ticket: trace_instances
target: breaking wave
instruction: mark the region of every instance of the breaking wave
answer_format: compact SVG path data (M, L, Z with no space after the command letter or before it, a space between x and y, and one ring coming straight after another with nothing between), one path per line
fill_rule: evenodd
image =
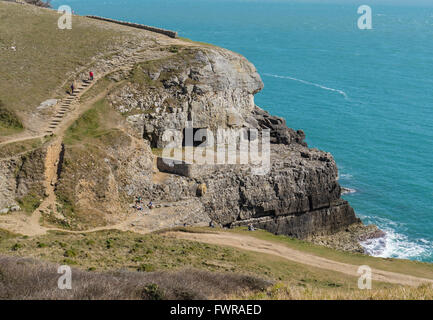
M422 257L429 256L433 243L427 240L423 239L411 240L405 235L399 233L390 227L378 224L380 229L385 232L385 236L381 238L367 240L360 243L368 254L376 257L405 259L418 260L422 260ZM391 226L395 223L389 221Z
M355 189L344 187L342 187L342 191L341 194L343 195L356 193L358 191Z

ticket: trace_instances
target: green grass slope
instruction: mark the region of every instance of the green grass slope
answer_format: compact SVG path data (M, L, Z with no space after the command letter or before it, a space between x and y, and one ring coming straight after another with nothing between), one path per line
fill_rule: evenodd
M39 104L47 99L62 96L74 72L91 63L91 58L97 55L109 55L117 50L121 50L123 44L129 40L132 44L141 31L112 24L104 23L73 15L72 30L60 30L57 23L60 15L57 11L32 6L0 1L0 98L2 102L0 109L0 136L19 132L27 123L27 117Z
M161 233L143 235L112 230L90 233L81 233L51 232L46 235L32 238L8 233L0 233L0 255L9 255L34 258L46 261L74 266L80 269L95 272L126 270L132 272L176 272L189 269L201 270L206 272L235 274L265 280L273 284L258 291L245 290L231 294L228 298L257 299L433 299L433 287L428 285L417 287L409 287L373 281L373 290L359 290L357 286L359 280L355 277L294 262L272 255L259 253L227 247L168 237ZM285 242L288 246L311 252L306 242L289 240L283 240L261 231L256 233L249 232L248 236L254 236L278 243ZM399 261L395 266L399 268L408 267L408 274L426 274L424 265L418 266L408 261ZM339 256L341 260L352 261L351 254L323 248L322 255L328 258ZM376 261L380 266L382 259L364 257L369 265L376 267ZM183 230L189 232L211 232L205 229L190 228ZM314 252L319 255L321 247L316 247ZM241 229L228 232L247 232Z

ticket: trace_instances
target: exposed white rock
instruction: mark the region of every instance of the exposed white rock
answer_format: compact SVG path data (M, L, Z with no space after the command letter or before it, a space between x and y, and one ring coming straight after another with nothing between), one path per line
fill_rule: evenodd
M38 110L42 110L57 105L58 100L56 99L50 99L48 100L47 100L41 103L37 108Z
M12 212L21 211L21 207L17 205L13 206L10 208L11 213Z

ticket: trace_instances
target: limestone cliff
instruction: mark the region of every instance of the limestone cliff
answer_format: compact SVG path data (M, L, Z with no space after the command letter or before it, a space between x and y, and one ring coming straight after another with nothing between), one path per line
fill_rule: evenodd
M164 133L166 129L184 129L187 121L192 122L194 127L214 130L218 128L259 128L272 127L272 142L289 144L293 141L301 143L304 137L302 132L296 132L286 127L284 119L273 117L254 105L254 95L264 87L261 79L254 66L242 56L221 48L206 46L200 47L172 48L177 54L158 60L154 60L138 65L131 76L131 82L110 95L111 102L118 111L127 116L129 122L150 142L152 147L162 148L168 144L164 139Z
M47 223L78 230L114 224L127 220L134 211L130 208L136 196L141 196L146 201L153 201L157 207L146 219L128 225L128 230L147 231L186 225L206 225L212 222L227 227L252 224L278 234L283 234L299 238L308 238L333 234L359 222L349 204L340 198L341 190L337 180L338 173L335 161L329 153L307 147L303 130L288 129L284 119L273 116L254 104L254 97L264 86L254 66L240 55L215 46L186 43L159 48L152 48L151 59L136 64L132 71L120 69L106 77L102 83L109 82L106 98L98 102L66 132L53 187L57 201L56 206L41 213ZM197 129L206 129L213 132L219 128L234 130L241 128L263 131L270 129L270 171L263 175L252 174L252 166L246 164L218 165L204 165L188 164L191 173L176 174L159 166L156 155L169 143L165 134L167 129L175 129L182 133L187 126ZM43 196L47 181L45 160L47 151L45 146L23 155L0 161L0 209L16 205L19 201L36 205Z
M232 226L252 224L275 233L304 238L316 235L331 234L359 221L350 205L340 198L341 189L337 181L337 167L330 153L308 148L304 140L305 136L302 130L295 131L287 127L284 120L270 115L255 105L253 96L263 88L263 84L254 66L241 56L223 49L209 46L200 47L175 48L176 54L170 57L138 65L132 75L129 82L110 94L110 101L115 108L126 116L128 122L155 148L161 148L167 145L164 135L166 129L184 129L188 120L196 128L206 128L213 131L217 128L251 128L271 130L271 169L268 175L260 176L252 175L249 166L233 165L197 168L199 173L188 177L173 175L165 183L162 191L159 187L143 185L136 191L158 201L194 198L199 194L204 214L222 226ZM197 188L204 184L208 191L203 195Z

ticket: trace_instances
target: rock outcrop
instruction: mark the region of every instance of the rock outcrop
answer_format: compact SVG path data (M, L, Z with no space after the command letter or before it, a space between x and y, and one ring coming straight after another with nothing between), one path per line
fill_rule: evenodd
M252 224L275 233L302 238L335 233L359 221L350 205L340 198L341 189L337 181L337 167L331 154L314 149L309 149L304 141L305 133L288 128L284 119L274 116L254 105L254 95L264 87L255 67L241 56L219 48L209 47L177 48L178 53L173 56L139 65L132 76L130 82L111 94L110 99L114 107L126 116L128 121L155 148L164 148L168 142L165 136L166 129L184 130L187 125L214 131L218 128L252 128L260 130L269 129L271 138L271 168L267 175L253 175L249 165L228 165L212 166L189 164L196 170L182 170L171 176L161 185L141 186L140 193L151 199L159 201L177 201L198 196L206 214L216 223L226 227Z
M37 149L5 159L0 159L0 211L7 213L10 211L17 211L19 202L36 205L44 196L45 191L44 188L45 175L44 177L46 148L42 147Z
M308 145L304 142L305 136L304 132L301 130L296 131L292 129L287 127L286 120L280 117L275 116L271 116L268 112L256 106L249 120L253 128L262 129L269 129L271 133L271 143L276 144L281 144L288 145L292 143L296 143L304 146Z
M176 55L166 58L141 64L137 67L132 77L133 81L130 85L124 86L111 94L111 100L116 109L127 116L129 121L140 131L145 139L150 141L152 148L164 148L169 143L164 138L165 129L181 130L186 127L187 122L191 122L194 128L206 128L213 130L220 128L233 128L252 127L248 122L253 120L252 113L255 108L254 95L263 88L263 84L254 66L241 56L219 48L179 48Z
M128 218L136 196L141 196L144 201L153 201L157 206L158 217L149 217L147 226L131 226L132 231L141 228L148 230L178 226L214 223L226 227L253 225L277 234L283 234L299 238L311 238L333 234L345 229L359 221L350 205L340 197L341 189L337 180L338 173L336 164L331 154L306 146L304 131L289 129L284 119L273 116L255 105L254 96L264 86L254 66L242 56L220 48L205 45L172 46L161 51L161 59L138 63L132 72L117 73L110 77L119 83L107 96L107 108L95 112L91 128L82 129L88 134L83 140L65 142L60 159L55 190L60 217L50 217L50 212L43 214L46 222L80 230L117 223ZM259 136L268 130L270 135L270 152L265 174L257 174L250 164L208 165L185 163L190 168L173 174L158 171L158 161L152 151L158 152L170 142L166 135L167 129L179 131L180 148L185 137L185 128L213 131L220 129L257 129ZM0 209L16 206L18 200L30 195L34 198L43 197L45 148L41 148L17 159L0 160ZM245 140L255 140L250 135Z
M64 218L64 224L73 229L82 229L113 224L124 218L128 215L126 203L136 195L138 186L143 185L151 185L153 168L152 155L147 142L130 135L120 130L111 130L100 135L92 146L83 145L65 144L63 163L59 172L59 179L55 190L60 206L60 211Z
M282 145L271 146L271 169L267 175L253 175L246 170L234 170L228 173L224 171L201 178L208 186L209 196L203 200L210 216L216 221L225 226L235 226L251 224L277 234L283 234L301 238L306 238L315 234L329 234L358 221L353 210L346 201L340 199L340 187L336 179L337 175L337 167L331 155L317 150L312 150L297 144L288 146Z

